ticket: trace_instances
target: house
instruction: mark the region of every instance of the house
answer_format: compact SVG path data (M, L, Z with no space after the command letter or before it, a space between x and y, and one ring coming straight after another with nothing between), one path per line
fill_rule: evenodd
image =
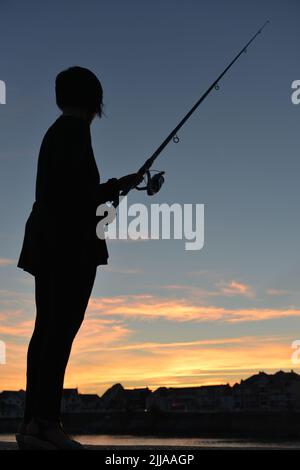
M22 417L23 415L25 399L25 392L22 390L18 391L3 391L0 395L0 417Z
M199 395L198 399L197 404L198 409L205 411L228 411L232 409L232 390L229 384L224 385L215 385L201 386L199 391Z
M228 385L210 385L212 386L184 387L172 388L161 387L154 391L147 399L147 403L146 407L148 411L155 409L163 411L212 411L224 409L230 409L231 405L231 387Z
M108 410L123 411L170 411L195 412L284 411L300 411L300 375L293 371L287 372L279 371L271 375L261 371L260 372L232 386L228 384L170 388L160 387L152 392L148 387L142 388L126 389L119 383L112 386L100 397L96 394L79 394L77 388L63 389L61 409L63 413L90 413ZM25 391L3 391L0 395L0 417L21 417L23 414L25 398Z
M125 391L124 387L119 383L114 385L104 392L104 393L101 398L105 409L116 409L121 410L126 408Z
M172 388L160 387L152 393L147 399L146 405L146 409L149 411L155 410L166 411L187 411L193 409L195 409L200 387Z
M63 392L61 404L61 412L64 413L76 413L81 411L81 401L79 393L77 388L73 389L64 389Z
M126 405L128 410L140 410L144 411L146 408L146 401L148 397L152 394L151 390L147 387L145 388L126 389L125 392Z
M147 388L126 389L120 384L115 384L104 393L101 398L105 409L124 410L145 410L147 397L151 394L151 391Z
M261 372L237 384L233 388L233 397L234 409L239 410L264 410L273 411L300 410L300 376L293 371L289 372L280 371L274 374L268 374Z
M101 411L105 408L104 407L102 400L97 394L80 394L79 397L81 405L81 412L96 412Z

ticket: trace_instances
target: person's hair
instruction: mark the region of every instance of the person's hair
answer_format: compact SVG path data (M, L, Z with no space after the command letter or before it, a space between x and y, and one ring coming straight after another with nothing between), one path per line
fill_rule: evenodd
M95 111L100 118L102 116L103 100L103 90L100 82L96 75L88 69L77 66L73 66L59 73L56 78L55 83L56 103L61 110L66 107L76 107L84 109L92 113Z

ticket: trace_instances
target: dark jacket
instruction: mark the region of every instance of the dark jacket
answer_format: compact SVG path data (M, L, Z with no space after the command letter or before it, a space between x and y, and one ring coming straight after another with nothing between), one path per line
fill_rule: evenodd
M93 153L91 142L90 127L86 121L78 117L61 115L46 132L41 145L38 161L35 201L25 227L25 232L22 249L17 266L34 275L41 269L59 268L66 265L80 268L81 264L89 264L94 265L107 264L108 252L105 240L99 239L96 234L96 226L97 222L96 209L99 204L116 199L118 192L118 184L117 179L113 178L104 184L100 184L100 177Z

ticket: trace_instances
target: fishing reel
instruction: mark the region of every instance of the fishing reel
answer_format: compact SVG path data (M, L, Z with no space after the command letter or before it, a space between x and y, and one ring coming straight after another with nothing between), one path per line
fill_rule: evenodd
M142 187L138 186L134 189L140 190L138 191L145 190L146 190L148 195L151 196L159 192L164 182L164 177L165 171L149 170L147 170L145 174L146 178L146 185ZM155 171L156 172L152 177L151 172L151 171Z

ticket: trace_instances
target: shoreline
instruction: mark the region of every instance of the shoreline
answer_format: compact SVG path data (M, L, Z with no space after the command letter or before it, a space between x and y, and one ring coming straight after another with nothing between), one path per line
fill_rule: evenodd
M295 451L293 450L300 451L300 446L276 446L272 445L268 446L214 446L188 446L152 445L85 445L85 450L92 451L121 451L125 450L144 451L150 450L151 451L159 450L172 451L184 451L188 450L193 452L204 451L231 451L235 450L240 451L260 451L281 450L285 451L290 450ZM0 451L11 451L18 450L17 444L13 441L9 442L0 442Z
M155 436L163 438L234 438L281 440L291 440L300 441L300 411L272 412L203 412L199 413L193 412L166 412L146 413L142 411L121 411L111 411L83 413L74 413L62 414L62 420L64 427L69 434L75 435L86 435L95 434L144 436L144 437ZM2 434L14 434L18 428L21 418L2 418L0 420L0 441Z

